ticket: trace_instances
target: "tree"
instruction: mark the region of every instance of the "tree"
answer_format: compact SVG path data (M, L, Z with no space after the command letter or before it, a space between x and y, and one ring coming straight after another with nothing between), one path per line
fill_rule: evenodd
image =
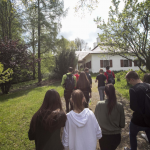
M8 69L4 71L4 68L2 64L0 62L0 84L7 82L8 82L13 79L11 77L13 73L12 69L8 68Z
M70 46L70 41L69 41L63 37L57 42L58 48L58 49L57 53L55 57L55 65L54 72L59 76L57 77L62 78L63 74L67 73L68 72L68 68L71 67L75 68L75 67L77 63L77 57L75 53L75 46L74 48Z
M100 45L103 45L108 46L108 51L112 54L117 54L127 59L130 59L130 56L134 56L136 58L140 61L139 66L139 68L143 71L145 71L140 65L141 62L149 71L150 69L150 40L148 36L148 32L150 31L150 0L145 0L147 1L138 3L138 1L127 0L125 3L124 9L120 13L119 10L119 5L120 1L118 0L112 0L112 4L113 2L114 10L112 6L110 7L109 16L108 22L106 24L101 18L97 18L95 21L99 24L98 27L102 30L102 34L99 34L100 39L101 41Z
M43 0L36 0L38 1L34 1L34 4L37 9L37 17L38 41L38 58L40 61L41 57L41 53L44 53L51 50L54 50L56 37L57 37L58 31L61 26L60 20L62 19L60 18L66 15L66 11L63 10L64 6L63 1L61 0L51 0L47 1ZM40 83L42 79L41 74L41 63L42 62L38 61L38 79L39 83ZM43 40L43 44L42 42ZM42 48L42 52L41 50Z
M18 13L14 6L15 5L15 1L9 0L1 0L0 3L0 38L3 39L6 37L8 37L10 39L21 39L22 28L21 25L22 25L21 22L22 20L20 16L22 15Z
M86 48L87 44L86 42L85 44L85 41L83 39L77 38L76 37L75 42L77 49L77 51L81 51Z
M4 69L4 72L6 72L6 70L10 68L13 72L13 73L11 76L12 80L13 78L12 82L24 81L27 80L32 79L31 73L32 71L32 57L33 57L27 49L27 47L23 44L19 44L19 41L9 40L6 37L5 40L0 40L0 60L3 65ZM11 82L9 80L8 82L2 83L0 85L1 89L4 95L8 93L11 86Z

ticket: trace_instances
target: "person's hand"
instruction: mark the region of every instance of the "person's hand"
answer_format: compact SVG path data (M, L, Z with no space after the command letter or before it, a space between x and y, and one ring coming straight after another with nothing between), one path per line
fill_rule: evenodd
M89 98L92 98L92 94L91 95L90 93Z
M92 89L92 84L90 86Z

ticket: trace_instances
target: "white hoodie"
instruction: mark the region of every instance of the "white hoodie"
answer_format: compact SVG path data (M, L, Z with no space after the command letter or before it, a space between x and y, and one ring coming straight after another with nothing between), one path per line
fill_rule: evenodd
M75 113L73 110L68 113L67 116L67 120L65 125L63 134L62 139L63 146L65 147L65 150L96 150L97 140L98 138L99 140L102 136L101 129L94 114L93 113L89 108L85 108L81 113Z

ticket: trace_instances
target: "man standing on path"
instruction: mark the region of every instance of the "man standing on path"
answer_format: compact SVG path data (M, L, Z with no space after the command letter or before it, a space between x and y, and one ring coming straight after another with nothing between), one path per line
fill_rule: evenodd
M145 98L148 98L147 95L146 91L149 90L150 90L150 85L146 83L143 83L139 78L138 74L134 71L129 71L126 76L126 80L133 86L129 91L130 95L130 107L133 112L132 118L130 124L130 143L131 149L130 149L126 147L125 146L124 150L137 150L137 141L136 137L139 131L145 131L149 141L150 141L150 121L149 116L150 118L150 113L147 115L148 110L150 112L150 111L150 110L146 108L148 108L149 107L144 104L147 102L148 102L150 106L150 98L149 101L145 101L148 100Z
M106 72L103 74L105 75L107 79L107 83L109 84L110 83L115 84L115 78L114 80L115 77L114 72L110 71L109 68L111 67L107 66L106 67Z
M89 68L86 67L85 69L85 73L90 83L91 89L92 87L92 82L91 75L89 73Z
M71 111L73 108L72 104L70 102L71 94L76 86L76 77L71 73L73 73L73 69L74 68L70 67L69 66L68 73L63 75L61 84L63 87L64 88L65 88L64 92L64 96L66 103L66 111L68 114L69 110L69 105L70 103L70 107Z
M103 73L103 69L100 69L99 73L100 73L96 78L95 82L97 82L98 79L98 89L100 97L100 100L104 100L104 93L105 85L106 77Z

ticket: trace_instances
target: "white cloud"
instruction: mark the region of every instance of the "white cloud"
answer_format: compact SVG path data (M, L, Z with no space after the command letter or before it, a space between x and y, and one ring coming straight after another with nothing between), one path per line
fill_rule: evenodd
M87 12L84 17L81 18L81 15L75 13L74 8L78 0L65 0L64 3L65 8L68 8L69 6L68 14L62 21L62 26L61 31L59 35L59 36L62 35L69 40L73 40L78 37L78 38L82 39L86 42L87 42L89 47L93 48L93 43L96 42L96 38L98 37L97 33L100 33L100 31L97 27L96 23L94 22L94 18L101 17L107 22L108 16L109 7L112 5L111 0L106 0L104 1L100 0L100 1L99 5L97 9L93 11L91 15Z

